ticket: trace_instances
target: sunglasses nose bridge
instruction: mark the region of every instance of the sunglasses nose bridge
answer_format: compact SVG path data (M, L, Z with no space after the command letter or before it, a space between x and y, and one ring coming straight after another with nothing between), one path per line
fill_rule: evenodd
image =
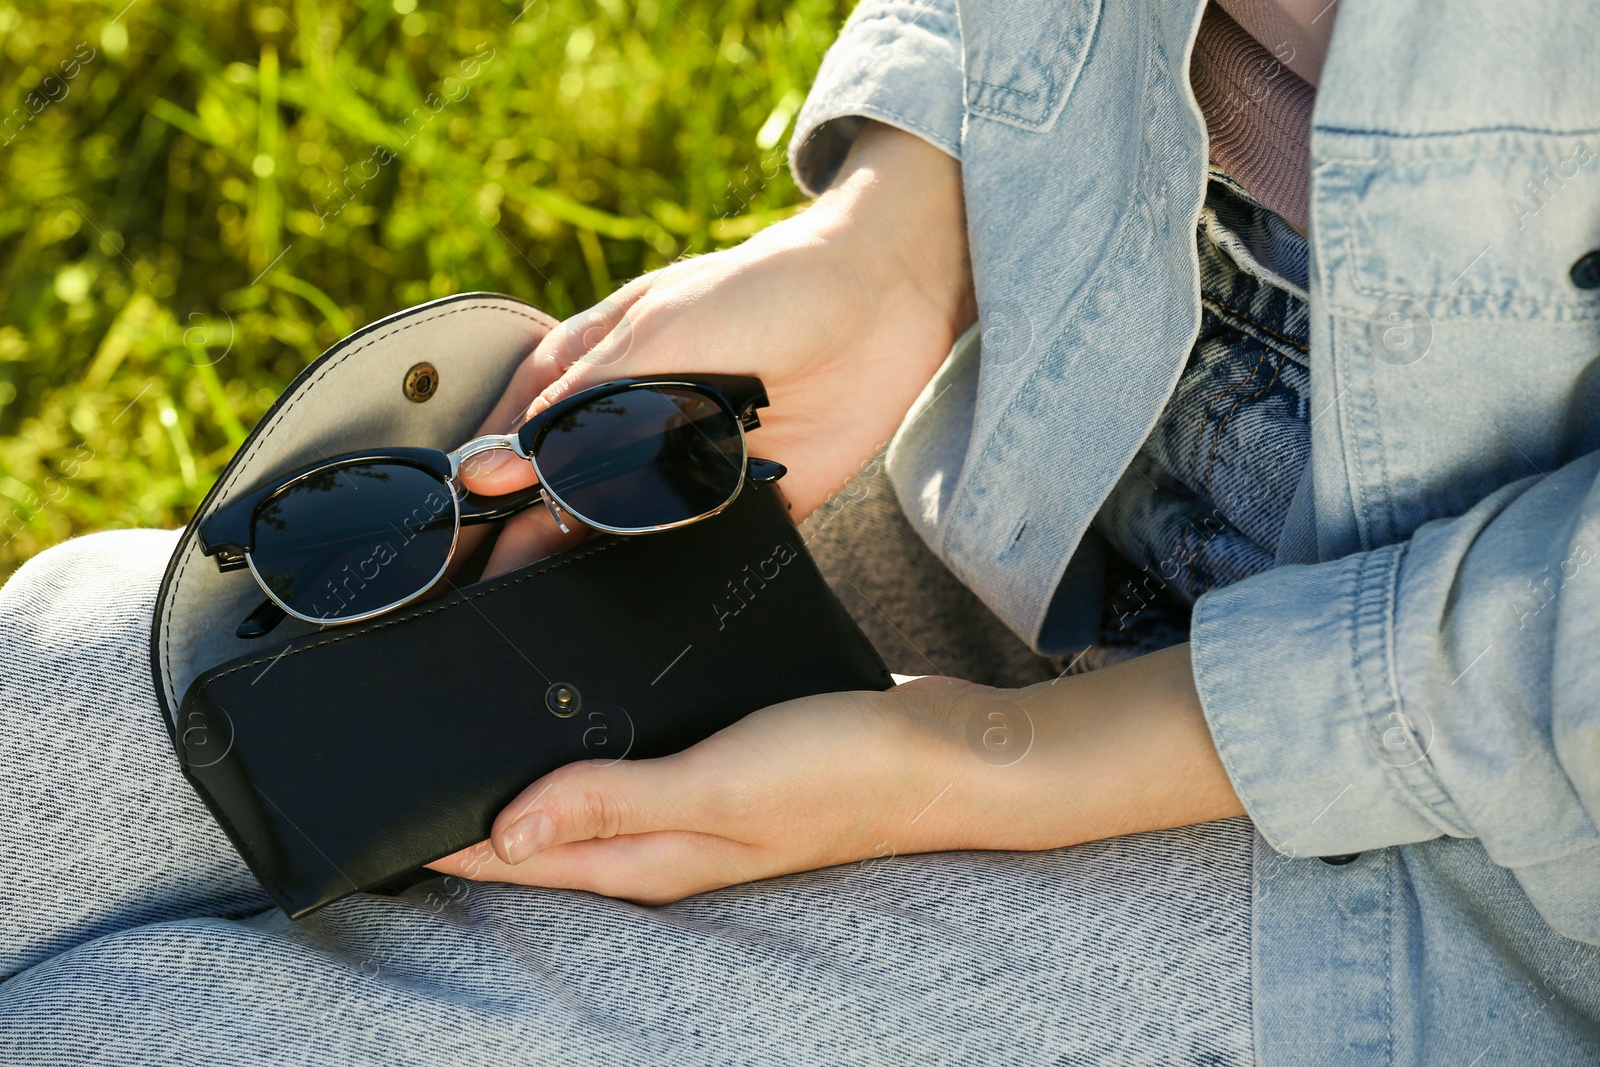
M523 460L531 458L522 445L519 434L505 434L487 435L470 440L448 455L451 467L451 478L455 479L460 473L463 466L474 457L487 452L502 450L508 450Z

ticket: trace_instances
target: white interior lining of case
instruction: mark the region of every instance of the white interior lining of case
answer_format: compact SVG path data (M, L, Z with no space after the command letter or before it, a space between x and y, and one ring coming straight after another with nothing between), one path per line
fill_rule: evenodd
M547 315L512 297L477 293L445 298L398 313L345 338L300 374L236 454L198 512L202 516L278 474L346 451L393 446L419 446L451 450L469 438L498 401L519 363L557 323ZM288 619L267 638L247 641L233 637L236 626L264 597L247 568L220 574L213 559L202 555L192 521L177 545L164 600L158 603L153 655L169 714L176 718L182 696L197 675L232 658L263 651L316 628ZM438 371L434 394L421 404L408 399L403 388L407 371L420 362L431 363Z

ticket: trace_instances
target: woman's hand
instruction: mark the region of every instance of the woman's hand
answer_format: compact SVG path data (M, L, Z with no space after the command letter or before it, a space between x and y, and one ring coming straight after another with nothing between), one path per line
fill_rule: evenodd
M952 770L957 753L937 718L925 713L913 693L942 681L923 681L886 693L850 693L803 698L758 711L682 753L650 761L587 761L562 767L529 787L496 821L490 841L433 865L435 869L472 878L589 890L645 903L664 903L716 887L846 862L881 852L890 835L903 851L939 848L945 838L935 818L915 819Z
M476 879L581 889L649 904L668 902L721 886L881 856L958 849L1045 849L1110 836L1242 814L1210 738L1194 691L1186 644L1101 672L1009 692L938 677L921 679L882 693L843 693L802 698L759 711L679 754L652 760L576 763L551 772L501 812L488 841L431 865L439 871Z
M763 378L771 403L749 441L754 452L790 468L782 486L798 521L844 484L888 438L974 313L958 163L912 135L872 123L859 137L832 188L814 205L732 249L680 261L634 281L592 309L561 324L527 357L483 432L506 432L571 391L619 377L678 372L751 373ZM486 573L493 574L530 561L566 544L543 509L533 509L506 525ZM532 470L503 452L483 455L466 474L469 488L488 496L530 485Z

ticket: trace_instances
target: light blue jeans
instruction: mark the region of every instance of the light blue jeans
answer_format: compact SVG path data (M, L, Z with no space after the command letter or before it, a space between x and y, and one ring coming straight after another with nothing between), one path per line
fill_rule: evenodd
M825 1063L1252 1064L1250 928L1253 830L1238 820L1042 853L971 852L880 859L718 891L658 909L583 894L435 878L394 897L361 894L293 924L272 909L179 773L152 693L147 648L153 595L174 540L170 533L126 531L84 537L43 553L0 590L0 821L0 1061L7 1065L179 1063L230 1064Z

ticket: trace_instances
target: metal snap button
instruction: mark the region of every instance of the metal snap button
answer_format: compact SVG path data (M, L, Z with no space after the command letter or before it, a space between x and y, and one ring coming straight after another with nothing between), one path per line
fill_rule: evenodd
M437 369L429 362L420 362L411 367L405 375L403 387L406 398L415 403L423 403L430 399L437 391L439 379Z
M1341 866L1349 864L1359 858L1363 854L1359 853L1337 855L1320 857L1323 862L1330 865Z
M545 703L548 710L557 717L566 718L571 717L579 711L582 705L581 693L576 687L568 683L555 683L549 687L545 695Z
M1570 270L1570 276L1573 283L1578 289L1591 290L1600 288L1600 248L1585 254L1574 263Z

